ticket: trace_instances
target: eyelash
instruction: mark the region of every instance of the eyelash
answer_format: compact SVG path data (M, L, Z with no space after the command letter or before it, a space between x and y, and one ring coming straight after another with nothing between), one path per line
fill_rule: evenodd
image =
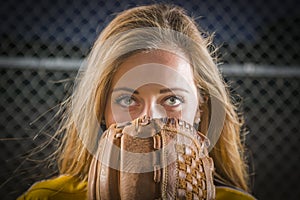
M124 94L120 96L115 99L114 102L115 103L123 107L125 107L127 106L123 106L121 103L121 101L127 98L129 98L136 102L136 99L131 95ZM171 95L166 97L163 99L164 104L168 99L172 98L176 98L175 99L180 101L181 105L183 103L185 103L185 101L183 97L181 96L175 95ZM178 106L177 104L176 106Z
M165 97L163 100L163 102L165 102L169 99L171 98L175 98L175 99L180 101L181 105L183 103L185 103L185 101L183 97L182 96L174 95L170 95L172 96Z
M133 96L125 94L122 95L118 97L114 100L114 103L121 105L120 106L125 107L127 107L122 105L121 104L121 101L127 98L134 100L132 101L136 101L136 100Z

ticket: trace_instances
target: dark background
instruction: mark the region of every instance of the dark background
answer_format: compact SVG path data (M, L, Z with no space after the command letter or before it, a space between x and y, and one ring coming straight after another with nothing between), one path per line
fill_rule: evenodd
M26 190L35 181L50 177L55 169L55 165L51 165L41 160L55 149L55 142L33 156L29 156L30 149L38 148L40 144L50 139L56 127L58 104L63 101L72 89L72 84L81 61L88 53L96 37L110 20L120 11L139 5L144 5L157 2L168 2L184 7L191 16L195 17L202 28L210 33L215 32L215 44L220 47L221 61L225 64L220 67L236 100L241 102L240 110L244 113L248 131L246 143L252 160L251 174L253 193L258 199L300 199L299 179L300 175L299 95L300 59L299 1L295 0L253 0L248 3L241 0L164 1L121 1L79 0L75 1L59 0L45 1L23 0L25 1L10 0L1 2L0 11L0 108L1 115L0 122L0 199L14 199Z

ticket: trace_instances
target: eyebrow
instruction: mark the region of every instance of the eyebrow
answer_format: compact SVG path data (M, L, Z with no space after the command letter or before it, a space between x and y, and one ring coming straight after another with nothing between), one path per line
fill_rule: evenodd
M174 91L182 91L188 93L189 93L189 91L182 88L167 88L165 89L161 89L160 91L161 95L162 93L166 93ZM129 93L139 94L139 92L131 88L125 87L122 87L118 88L113 89L112 93L113 92L120 91L124 90L123 91L131 92Z
M122 91L127 91L131 93L138 94L139 94L139 92L133 89L126 87L121 87L119 88L114 88L112 92L120 91L124 90Z
M160 93L166 93L174 91L178 90L176 91L182 91L188 93L189 93L189 91L185 89L181 88L165 88L167 89L162 89L161 88Z

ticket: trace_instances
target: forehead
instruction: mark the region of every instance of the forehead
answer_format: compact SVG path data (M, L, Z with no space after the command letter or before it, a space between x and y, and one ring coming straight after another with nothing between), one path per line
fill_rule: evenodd
M113 87L117 86L127 86L135 88L140 87L141 85L153 83L163 85L166 87L186 87L190 86L194 84L192 70L190 65L187 59L181 54L177 54L170 52L162 50L156 50L148 52L141 52L127 58L119 67L113 78Z

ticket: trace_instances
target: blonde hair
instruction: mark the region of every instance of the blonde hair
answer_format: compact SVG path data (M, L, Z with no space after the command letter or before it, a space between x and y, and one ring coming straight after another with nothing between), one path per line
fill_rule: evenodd
M231 101L225 84L217 68L216 64L210 51L211 43L211 38L198 28L194 20L186 14L183 9L175 6L162 4L155 4L153 5L136 7L125 11L116 16L106 28L102 32L96 41L85 63L85 69L79 73L74 93L65 104L66 111L65 111L61 126L56 134L62 136L62 141L56 153L58 161L59 171L62 174L67 174L78 177L83 180L87 180L88 173L94 147L96 146L98 134L96 127L99 127L99 121L103 120L106 103L111 85L112 78L118 67L125 58L135 53L134 48L132 52L126 53L131 45L135 45L135 49L148 50L159 49L166 46L170 49L183 51L189 60L193 69L195 83L202 95L207 96L207 101L201 103L200 108L202 112L199 130L203 133L207 134L210 121L211 111L211 105L210 92L224 105L225 113L225 119L219 139L210 153L214 161L216 169L215 179L221 180L224 184L240 188L248 192L247 178L248 180L247 169L244 158L244 148L240 137L241 121L237 115L236 108ZM174 37L170 40L166 41L166 37L152 36L146 28L154 28L158 30L172 30L184 35L193 40L193 45L187 44L183 41L179 41L178 37ZM107 44L108 40L121 33L130 31L130 33L123 37L118 37ZM136 38L141 33L150 37L146 40L141 38ZM87 144L93 148L87 149Z

